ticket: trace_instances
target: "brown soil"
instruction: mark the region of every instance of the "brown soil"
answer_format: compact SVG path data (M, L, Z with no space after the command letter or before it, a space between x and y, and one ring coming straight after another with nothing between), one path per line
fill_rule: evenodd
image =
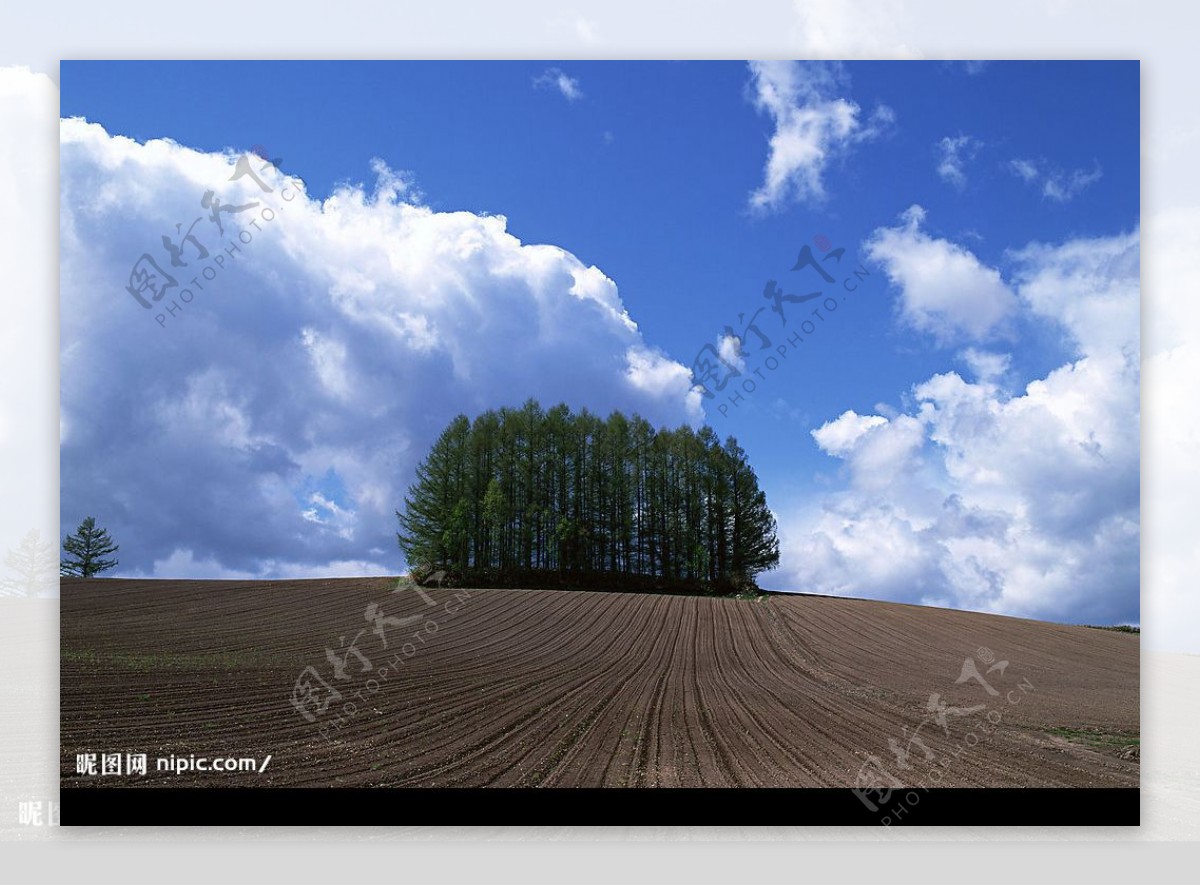
M61 754L63 785L230 786L853 786L871 757L908 786L1137 786L1139 639L1136 635L932 608L813 596L776 596L750 600L591 592L427 589L427 599L385 578L258 582L62 580ZM273 757L265 773L155 773L156 758L172 755ZM307 665L344 696L310 724L292 705L293 686ZM75 775L76 753L146 753L150 772L144 777ZM357 645L372 666L368 673L352 655L339 682L324 652L364 630ZM363 616L372 601L389 617L424 616L423 622L386 627L387 649ZM969 656L996 696L974 680L956 683ZM934 693L946 711L944 730L928 706ZM897 763L895 749L908 750L908 771Z

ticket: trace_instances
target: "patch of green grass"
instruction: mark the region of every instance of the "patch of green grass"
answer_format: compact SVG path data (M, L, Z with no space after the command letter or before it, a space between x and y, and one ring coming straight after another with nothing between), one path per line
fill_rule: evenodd
M1124 748L1132 746L1140 746L1140 735L1102 732L1099 728L1076 729L1063 727L1049 727L1045 731L1060 738L1100 750Z
M734 595L735 599L759 602L766 600L768 595L758 591L743 591Z

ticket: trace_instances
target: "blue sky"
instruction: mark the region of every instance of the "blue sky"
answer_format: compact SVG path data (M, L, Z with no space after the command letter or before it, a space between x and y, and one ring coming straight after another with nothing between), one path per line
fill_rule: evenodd
M1136 349L1136 242L1139 223L1139 74L1137 62L884 62L753 66L742 62L62 63L61 111L141 144L166 137L194 153L228 157L261 144L303 183L314 206L342 192L376 188L376 158L408 182L398 198L447 220L457 211L506 217L508 233L524 244L552 244L608 278L637 330L637 346L690 369L701 346L721 347L722 328L761 308L767 279L798 295L822 287L812 271L791 272L800 248L822 235L872 272L852 297L735 408L719 413L720 398L700 401L705 421L744 444L784 528L785 565L767 585L1056 617L1137 621L1136 399L1113 404L1133 426L1133 451L1116 415L1082 415L1050 405L1042 438L1056 441L1040 462L1065 485L1051 502L1033 501L1043 476L994 481L1038 436L1034 414L1043 380L1058 404L1096 398L1083 390L1057 391L1054 371L1078 381L1110 355ZM322 518L355 511L333 534L346 548L314 546L292 528L267 541L270 565L218 537L197 541L190 560L171 559L180 545L143 527L112 486L83 478L88 457L64 439L63 524L106 507L123 530L130 573L260 574L349 563L399 570L398 553L379 542L394 526L367 527L366 492L336 468L337 439L313 440L303 457L280 440L270 442L300 467L285 484L302 501L319 494ZM563 365L557 344L527 366L538 382L457 388L444 406L420 414L431 428L445 413L560 393L582 405L638 407L665 421L697 418L694 404L657 407L639 396L679 396L679 386L641 384L632 400L597 393L605 378ZM165 330L137 323L139 341L177 363L175 396L222 366L213 348L253 348L255 321L206 304ZM84 329L90 310L112 311L127 327L145 319L120 288L127 270L99 270L135 258L140 246L70 249L62 259L81 273L64 277L64 412L71 423L70 307ZM1097 603L1065 589L1037 549L1080 543L1074 584L1105 568L1090 546L1122 524L1124 566ZM97 162L96 134L64 137L64 178L63 209L73 218L98 181L135 190L139 180ZM868 513L905 523L894 554L913 570L855 581L856 535L868 532ZM946 392L916 388L952 371L967 381L984 422L1005 413L1003 428L954 421ZM295 325L358 355L373 331L319 323L309 315ZM150 198L137 200L146 245L184 209ZM1116 463L1121 483L1057 512L1093 474ZM758 316L759 328L778 346L812 308L795 305L787 332L769 309ZM987 553L980 532L950 528L949 513L1001 520ZM114 279L104 308L72 291L70 281ZM201 352L180 344L207 311L216 343ZM279 280L261 268L230 272L228 286L254 289ZM1132 285L1134 323L1119 342L1106 332L1127 304ZM425 431L415 432L395 453L395 472L404 475ZM248 427L271 409L264 391L239 413ZM927 481L920 491L876 483L890 471ZM275 259L292 267L298 247L288 230ZM118 357L92 343L91 366L115 368ZM1082 446L1096 463L1053 472ZM747 339L741 359L748 373L765 357ZM496 326L518 350L524 333L517 322ZM1029 556L1027 574L1004 573L1016 554ZM576 382L540 391L545 376L557 373ZM430 313L424 318L442 332L459 321ZM496 282L491 271L470 283L478 294ZM997 461L969 476L962 466L972 459ZM306 272L303 286L342 293ZM426 284L405 277L409 294ZM970 434L993 441L984 452Z

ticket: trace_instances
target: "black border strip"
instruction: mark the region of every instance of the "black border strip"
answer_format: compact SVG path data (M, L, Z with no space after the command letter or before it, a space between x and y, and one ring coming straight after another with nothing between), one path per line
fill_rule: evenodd
M895 789L888 798L839 788L143 788L62 787L60 809L62 826L313 826L317 825L490 826L498 825L751 826L873 825L878 826L1134 826L1140 825L1140 790L1136 788L931 788Z

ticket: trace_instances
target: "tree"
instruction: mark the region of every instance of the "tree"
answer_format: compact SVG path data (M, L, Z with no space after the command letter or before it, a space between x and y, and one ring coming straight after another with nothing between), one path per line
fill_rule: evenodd
M756 475L745 459L745 454L733 436L727 438L725 450L732 469L731 501L732 511L732 577L737 584L752 584L756 574L779 564L779 551L775 518L767 506L765 496L758 487Z
M38 597L49 594L54 588L58 578L54 570L55 558L53 544L48 541L43 541L37 529L32 529L25 535L20 543L5 555L5 564L11 571L11 576L0 583L4 593L19 596Z
M460 533L461 511L456 515L455 508L465 496L463 471L464 457L463 449L471 428L466 417L461 415L455 418L435 443L428 457L417 469L417 482L406 499L404 513L396 512L402 527L400 544L411 564L426 564L434 570L447 568L455 557L460 557L463 539Z
M114 553L119 549L105 529L96 527L94 518L90 516L83 520L73 535L67 536L63 543L63 548L68 555L60 561L60 574L89 578L118 565L118 560L104 558L108 555Z
M574 414L563 404L545 411L531 399L519 409L490 410L472 420L457 416L420 464L400 518L399 544L410 564L423 563L455 573L462 581L487 581L510 586L523 582L738 592L754 588L754 576L778 564L779 552L775 521L744 452L732 437L723 446L711 428L654 429L643 419L614 412L606 420L586 410Z

